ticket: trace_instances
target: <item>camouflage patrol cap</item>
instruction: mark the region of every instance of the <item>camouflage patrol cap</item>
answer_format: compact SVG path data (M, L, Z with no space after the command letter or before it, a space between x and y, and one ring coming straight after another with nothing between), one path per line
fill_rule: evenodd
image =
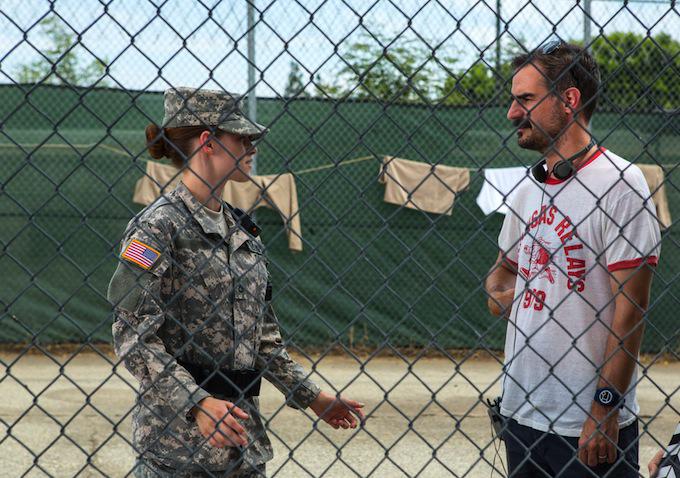
M180 87L166 90L164 96L164 111L163 128L195 126L217 127L226 132L241 136L247 136L257 140L268 132L268 128L249 120L243 112L243 96L238 95L223 91Z

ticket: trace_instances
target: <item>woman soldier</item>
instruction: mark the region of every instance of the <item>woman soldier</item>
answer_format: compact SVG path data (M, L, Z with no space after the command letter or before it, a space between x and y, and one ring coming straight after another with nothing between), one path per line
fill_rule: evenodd
M109 286L108 296L115 309L113 340L116 353L140 383L139 396L132 415L133 444L140 457L134 474L139 477L265 476L265 464L274 454L257 409L261 377L266 379L285 395L289 406L300 409L309 407L334 428L356 428L355 414L363 421L362 404L320 391L285 350L272 306L267 263L257 225L245 214L220 200L226 180L247 181L256 149L252 142L263 136L268 130L244 117L240 98L225 92L181 88L165 91L163 129L153 124L145 128L149 151L153 158L167 157L182 170L181 184L139 213L128 225L121 246L120 260Z

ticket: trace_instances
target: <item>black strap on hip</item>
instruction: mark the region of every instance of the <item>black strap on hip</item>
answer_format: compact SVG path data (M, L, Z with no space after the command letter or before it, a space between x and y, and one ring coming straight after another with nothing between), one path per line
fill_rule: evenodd
M200 387L212 395L220 395L226 397L243 397L248 398L260 395L261 375L259 371L255 370L241 370L217 369L208 366L178 361L179 365L185 368L192 376Z

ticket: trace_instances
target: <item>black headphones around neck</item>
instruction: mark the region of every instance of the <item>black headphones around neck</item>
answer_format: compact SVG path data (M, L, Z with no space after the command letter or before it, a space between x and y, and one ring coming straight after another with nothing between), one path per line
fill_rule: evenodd
M587 146L568 158L560 160L553 168L552 173L558 180L565 180L573 174L574 170L573 161L587 153L592 147L596 145L595 139L591 137L590 141ZM548 180L549 174L546 166L546 160L542 159L540 162L531 168L532 175L539 183L544 183Z

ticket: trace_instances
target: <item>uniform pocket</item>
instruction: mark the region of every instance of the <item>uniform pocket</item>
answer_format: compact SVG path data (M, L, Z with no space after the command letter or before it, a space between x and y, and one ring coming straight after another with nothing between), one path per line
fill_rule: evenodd
M264 247L262 243L258 241L254 240L249 240L244 242L245 247L250 251L256 254L263 255L264 255Z
M187 323L199 326L207 322L212 323L219 317L227 317L231 315L231 291L232 281L227 260L226 250L217 249L213 250L185 250L179 280L177 284L183 308L183 314Z
M264 247L258 241L248 240L235 252L231 262L232 267L234 284L234 298L237 300L248 300L257 302L260 306L264 305L268 278L266 255L264 255Z

